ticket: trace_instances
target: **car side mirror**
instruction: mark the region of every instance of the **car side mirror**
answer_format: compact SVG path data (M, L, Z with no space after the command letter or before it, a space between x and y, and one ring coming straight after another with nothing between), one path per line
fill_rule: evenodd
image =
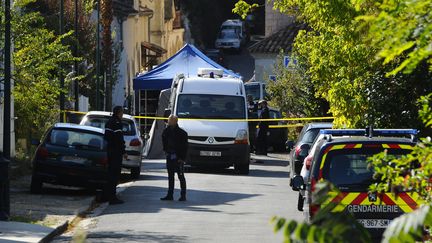
M303 190L305 189L305 185L303 177L299 175L295 176L292 180L292 189L295 191Z
M169 109L165 109L164 111L164 115L162 115L166 118L168 118L171 114L171 110Z
M38 146L40 145L40 140L36 139L32 139L31 141L31 145Z
M294 145L295 144L293 140L288 140L287 139L286 144L287 151L289 151L293 149Z

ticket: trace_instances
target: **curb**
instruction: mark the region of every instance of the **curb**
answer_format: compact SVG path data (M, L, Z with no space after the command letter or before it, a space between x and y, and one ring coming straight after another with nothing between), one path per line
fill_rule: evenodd
M69 221L66 221L66 222L56 228L50 233L44 237L44 238L39 241L41 243L47 243L52 241L55 237L60 235L64 233L68 228L69 224Z

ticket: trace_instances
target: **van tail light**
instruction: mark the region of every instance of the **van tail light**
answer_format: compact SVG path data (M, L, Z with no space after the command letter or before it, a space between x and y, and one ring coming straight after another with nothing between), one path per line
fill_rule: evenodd
M44 147L39 147L37 151L37 158L43 160L47 159L49 155L48 149Z
M108 158L106 157L104 157L102 158L98 161L99 166L100 165L107 166L108 164Z
M301 150L300 146L297 146L295 149L295 156L298 157L299 157Z
M312 158L314 158L310 155L309 155L305 158L304 162L307 170L310 170L312 162Z
M141 141L138 139L137 138L133 139L130 143L130 146L134 146L133 147L137 146L141 146Z

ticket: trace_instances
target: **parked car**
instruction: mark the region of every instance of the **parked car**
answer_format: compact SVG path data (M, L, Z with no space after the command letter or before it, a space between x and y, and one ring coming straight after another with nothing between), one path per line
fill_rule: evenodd
M205 51L205 55L214 61L222 66L224 66L224 57L222 52L218 49L208 49Z
M218 37L215 42L215 47L219 49L232 50L239 52L241 51L241 38L239 35L239 33L234 30L230 29L226 29L228 30L221 30Z
M320 130L324 129L328 129L332 128L332 123L309 123L304 126L294 147L290 154L291 170L290 175L292 179L295 175L299 175L305 158L308 154L313 142L318 135Z
M104 139L104 129L67 123L58 123L49 129L41 141L33 141L33 145L38 145L37 149L32 161L33 169L31 183L31 193L40 193L42 189L43 183L57 184L70 186L89 187L101 187L105 184L107 176L107 158L106 143Z
M123 127L123 131L126 148L126 152L129 158L123 160L122 167L130 169L132 178L138 178L140 174L141 170L142 161L143 145L143 141L140 134L136 120L132 116L124 114L122 119ZM86 125L100 128L105 129L105 126L111 116L112 116L110 112L95 111L91 111L86 114L83 118L80 123L82 125Z
M348 129L320 130L325 138L318 141L316 151L310 162L310 174L305 182L302 176L293 177L293 190L305 190L305 197L304 214L308 222L315 217L316 213L330 203L337 202L338 206L332 209L331 213L345 211L352 214L360 224L368 230L374 241L381 240L383 232L393 220L403 214L412 212L423 203L416 191L395 190L377 193L369 191L370 185L379 182L380 178L374 178L374 167L369 163L369 158L384 151L388 154L398 158L411 153L416 144L418 131L413 129ZM317 182L327 181L333 184L340 192L329 191L327 200L321 200L311 194L317 189ZM407 167L418 166L415 162Z

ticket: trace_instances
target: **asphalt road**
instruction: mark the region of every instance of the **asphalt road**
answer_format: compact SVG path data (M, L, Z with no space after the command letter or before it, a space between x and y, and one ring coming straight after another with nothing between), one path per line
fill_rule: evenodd
M270 154L269 157L254 157L264 162L251 164L250 175L246 176L236 175L232 169L228 169L217 171L206 171L194 169L185 174L188 186L187 202L171 201L159 201L165 195L167 186L167 178L164 160L144 160L141 178L124 191L120 197L127 202L122 205L108 206L100 216L93 218L88 230L88 242L261 242L282 242L282 235L273 233L273 226L269 220L274 216L282 216L289 219L302 220L302 215L296 209L297 194L289 188L289 172L288 161L279 159L288 155L282 155ZM179 197L179 183L176 179L175 200Z
M225 62L224 66L229 69L233 70L234 72L239 73L243 76L243 80L247 81L253 76L254 68L255 70L255 65L254 58L251 56L246 47L243 49L241 53L235 53L228 51L225 52L224 57Z

